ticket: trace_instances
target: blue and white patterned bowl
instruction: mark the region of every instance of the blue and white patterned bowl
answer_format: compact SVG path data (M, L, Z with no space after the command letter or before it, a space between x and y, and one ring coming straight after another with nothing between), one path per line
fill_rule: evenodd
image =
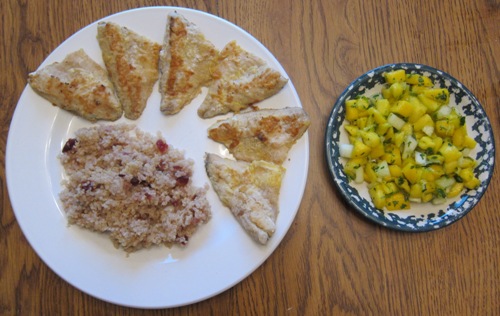
M490 123L482 106L471 92L462 84L447 73L424 65L409 63L398 63L385 65L374 69L364 74L349 85L340 96L334 105L328 122L325 138L326 156L331 175L335 184L346 201L356 210L367 218L385 227L402 231L418 232L435 230L451 224L465 216L478 202L485 192L493 174L495 159L495 148L492 129ZM411 209L399 211L383 211L375 208L369 195L366 183L358 184L349 181L343 170L345 159L339 156L339 144L348 142L347 133L343 127L345 115L345 101L360 95L370 96L380 92L384 84L383 73L391 71L397 69L405 69L407 73L415 73L429 76L434 82L436 87L446 87L450 92L450 105L455 106L458 112L466 116L466 123L469 135L475 139L477 145L470 155L478 161L478 165L475 170L475 174L482 183L477 189L466 191L461 195L453 199L449 199L446 204L436 205L429 203L412 203Z

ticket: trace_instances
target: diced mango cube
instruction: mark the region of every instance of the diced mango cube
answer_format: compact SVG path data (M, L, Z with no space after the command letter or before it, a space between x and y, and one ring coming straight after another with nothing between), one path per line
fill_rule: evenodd
M447 197L450 198L458 196L463 190L464 188L464 183L462 183L456 182L456 183L452 185L450 189L447 193Z
M455 131L455 126L447 119L443 119L441 120L437 120L435 123L435 130L436 134L442 137L449 137L453 135Z
M412 110L411 114L408 118L408 122L413 123L414 123L422 117L427 111L427 107L421 103L419 99L417 97L411 96L408 98L408 102L412 105Z
M426 90L423 92L425 96L436 101L441 104L447 104L449 101L449 93L448 89L444 88L433 88Z
M474 149L477 144L477 143L473 138L469 136L465 136L464 140L463 145L465 148Z
M435 100L424 95L425 94L420 94L416 97L427 107L427 113L431 114L438 110L441 104Z
M406 118L407 118L412 114L413 108L413 107L410 102L409 102L405 100L401 100L397 102L391 109L392 112L398 114L403 117Z
M462 157L462 152L456 147L451 143L447 141L443 144L439 150L439 153L445 158L445 162L458 161L459 158Z
M433 86L432 80L428 77L423 75L417 74L408 74L406 79L406 83L413 85L426 87L430 87Z
M384 73L384 77L386 82L390 84L397 82L404 82L406 79L406 73L404 69L400 69Z
M362 141L358 140L356 140L353 145L354 147L353 148L352 157L354 158L365 157L370 153L371 149L369 146L365 145Z
M410 204L403 193L402 192L398 192L393 194L386 197L386 208L389 210L395 210L408 209L410 208Z
M375 107L382 115L386 117L389 115L390 111L390 104L389 100L385 99L378 99L375 103Z
M348 124L344 126L345 130L349 133L349 135L353 136L357 136L359 129L357 126Z
M434 122L432 118L429 114L426 114L422 116L413 124L414 131L422 131L424 127L429 126L435 127L434 126Z
M359 132L363 140L364 144L372 148L376 147L377 146L381 143L380 138L378 134L374 132L369 132L361 131Z
M370 188L369 189L369 193L371 198L373 202L375 207L379 209L383 209L385 206L385 195L382 189L378 186L374 186Z

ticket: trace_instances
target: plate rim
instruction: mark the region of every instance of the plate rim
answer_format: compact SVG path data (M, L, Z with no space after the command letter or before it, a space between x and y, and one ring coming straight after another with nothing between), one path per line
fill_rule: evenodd
M331 180L341 195L343 200L353 209L359 214L370 221L390 230L411 233L419 233L435 231L449 226L457 222L471 212L487 191L494 172L495 164L495 156L496 150L495 146L494 135L489 118L484 108L475 95L460 81L446 72L425 64L408 62L399 62L395 63L388 63L374 68L364 73L355 79L340 93L333 106L327 121L327 126L324 138L325 154ZM417 228L411 228L405 225L398 225L385 219L386 214L395 214L388 211L380 212L378 217L373 215L355 202L341 185L342 179L339 178L335 170L334 163L332 138L334 131L333 117L338 114L348 97L351 90L353 91L360 87L364 81L375 75L391 69L398 69L401 68L436 73L460 87L463 92L470 98L472 104L478 107L486 121L491 138L493 160L489 169L487 178L484 182L484 189L476 196L476 202L466 210L453 217L451 221L445 221L441 220L435 224L430 224ZM373 206L372 201L365 201ZM348 182L346 185L354 189ZM365 200L362 196L358 196L363 200Z

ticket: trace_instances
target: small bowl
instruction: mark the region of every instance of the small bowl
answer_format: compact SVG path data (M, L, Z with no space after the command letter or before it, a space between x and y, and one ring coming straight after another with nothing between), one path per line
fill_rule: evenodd
M385 227L399 231L418 232L435 230L449 225L459 220L472 210L484 194L493 174L495 159L495 146L492 129L484 109L473 94L462 84L447 73L425 65L409 63L397 63L382 66L367 72L351 83L342 93L334 105L328 121L325 138L326 154L329 169L334 182L344 199L357 211L370 220ZM465 116L469 136L473 137L477 143L476 148L469 154L479 162L475 169L475 175L482 182L476 190L467 190L455 198L447 200L446 204L436 205L429 203L412 203L410 210L390 211L377 209L371 201L366 183L357 184L349 180L344 171L343 166L346 160L339 155L339 144L348 142L347 133L343 127L345 116L345 101L360 95L370 96L380 92L385 81L382 73L404 68L407 73L413 73L425 75L432 79L436 87L447 87L450 92L450 105L455 106L459 113Z

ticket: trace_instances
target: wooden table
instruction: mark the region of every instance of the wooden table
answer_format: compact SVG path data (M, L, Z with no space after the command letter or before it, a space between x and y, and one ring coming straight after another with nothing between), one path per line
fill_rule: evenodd
M349 83L367 70L392 62L418 62L441 69L456 77L476 95L485 109L492 123L498 150L500 137L500 4L497 0L363 1L359 0L267 1L153 1L41 0L27 1L3 0L0 4L1 19L0 86L1 156L0 267L0 315L133 315L137 314L266 315L280 314L299 315L491 315L500 313L500 215L498 207L500 182L497 170L485 195L475 209L459 222L438 231L418 234L396 232L375 225L358 215L344 202L331 181L324 156L324 139L325 125L334 101ZM84 26L113 13L134 8L154 5L172 5L189 7L211 13L238 25L260 40L276 57L286 70L313 122L309 130L310 162L308 182L300 209L293 225L276 251L262 266L239 284L215 297L190 306L164 310L140 310L113 305L84 294L61 279L45 265L28 244L17 223L9 200L5 178L5 147L10 122L27 77L60 43Z

